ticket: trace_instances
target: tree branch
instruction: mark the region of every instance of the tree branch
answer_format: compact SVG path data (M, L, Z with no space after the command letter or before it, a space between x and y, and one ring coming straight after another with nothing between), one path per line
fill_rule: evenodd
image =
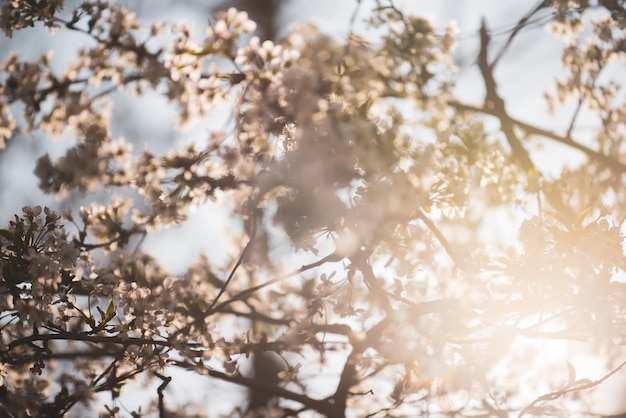
M74 333L64 332L56 334L35 334L15 340L8 344L8 349L4 352L8 352L19 346L26 345L39 341L44 342L55 340L87 342L97 344L112 344L121 345L125 347L132 345L152 345L166 347L171 347L172 343L166 340L155 340L133 337L123 338L115 336L108 336L88 335L81 333ZM189 343L193 346L195 344Z
M300 267L300 268L269 280L265 282L242 291L229 299L216 305L213 304L203 312L191 323L178 330L172 335L172 339L181 334L186 332L195 324L197 324L214 313L221 312L228 306L237 301L243 300L260 290L264 288L288 279L307 271L320 266L328 262L334 262L339 261L345 257L334 252L317 261Z
M540 3L529 12L521 18L509 36L505 44L499 52L493 62L494 67L502 57L506 51L510 46L512 42L518 33L530 23L530 19L537 13L541 10L548 7L552 7L552 2L549 0L541 0Z
M537 403L549 401L559 398L569 393L589 389L599 385L618 372L626 365L626 360L613 370L601 378L593 381L586 379L580 380L567 385L564 389L543 395L536 399L519 413L518 418L520 418L527 414L531 413Z
M517 160L525 172L531 172L536 169L527 151L521 144L513 129L510 119L506 113L504 101L497 92L497 86L493 74L493 66L488 63L488 50L490 38L484 19L480 29L480 36L481 44L477 62L486 88L485 108L492 110L494 115L501 121L501 128L511 148L514 159Z
M347 404L347 399L350 394L350 388L359 382L356 367L358 360L365 350L372 347L376 347L375 342L380 341L383 332L388 326L391 318L387 316L369 330L366 334L366 338L360 341L355 341L352 349L345 362L335 394L331 398L333 407L332 414L327 416L340 418L345 416Z
M530 135L535 135L543 137L573 148L584 153L587 157L608 167L616 174L622 174L626 172L626 166L613 158L591 149L571 139L571 137L559 135L551 131L527 123L509 116L509 120L515 125ZM475 112L497 117L499 116L494 110L484 106L480 107L456 101L452 101L448 104L458 110Z
M320 266L328 262L336 262L346 257L334 252L329 255L315 262L303 266L293 271L269 280L256 286L254 286L241 292L229 299L209 309L205 313L205 317L213 313L220 311L227 306L235 302L246 298L264 288L288 279L307 271Z
M435 236L442 246L448 255L453 261L457 267L462 268L464 264L460 257L456 253L450 244L443 234L439 229L426 215L421 208L417 211L417 216Z
M484 19L480 29L480 35L481 45L478 57L478 64L486 89L485 108L493 110L493 115L500 119L501 129L505 136L512 152L513 159L517 161L526 174L531 174L533 173L540 174L530 157L528 152L522 145L515 131L513 122L506 111L504 100L499 95L497 91L497 86L493 74L493 65L489 64L488 59L488 50L490 39ZM565 205L557 190L549 187L543 190L544 195L556 210L568 219L575 219L572 209Z
M256 391L266 392L269 395L297 402L309 408L328 416L335 416L328 413L333 410L333 405L327 400L319 400L313 399L305 395L294 392L275 385L270 386L263 382L252 378L248 378L238 374L229 374L215 370L209 369L206 373L212 377L252 389ZM187 361L172 361L171 364L186 370L196 370L196 365Z
M256 220L253 215L252 225L248 242L244 248L241 252L240 256L231 271L228 277L219 291L217 295L207 310L210 311L215 307L221 296L225 293L227 287L233 278L236 272L240 266L244 258L253 244L256 233Z
M362 273L365 283L376 303L381 307L388 317L393 317L393 309L389 300L388 294L379 280L375 275L369 261L369 256L372 250L368 249L366 250L359 250L349 257L350 260L354 265Z

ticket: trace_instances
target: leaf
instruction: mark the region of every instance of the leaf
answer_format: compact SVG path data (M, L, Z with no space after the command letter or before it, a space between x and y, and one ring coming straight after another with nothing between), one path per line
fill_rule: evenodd
M101 322L104 322L105 320L105 316L106 318L105 312L98 306L96 307L98 311L100 314L101 318Z
M9 231L5 229L0 229L0 235L10 241L12 241L14 237L12 233Z
M116 315L116 308L115 304L113 300L111 300L107 308L107 310L105 314L105 322L108 322L113 319Z
M64 402L68 399L69 395L68 387L64 384L62 384L60 391L56 394L55 398L55 402L60 402L60 401Z
M578 226L582 226L582 223L584 219L591 209L591 206L589 206L583 210L579 213L578 214L576 220L576 225Z
M101 317L101 325L105 325L110 321L116 316L116 307L113 301L114 300L111 300L107 308L106 312L105 312L98 306L96 307Z
M567 217L563 214L559 212L553 211L544 211L544 213L548 215L557 221L563 226L569 230L571 225L571 223L569 222Z

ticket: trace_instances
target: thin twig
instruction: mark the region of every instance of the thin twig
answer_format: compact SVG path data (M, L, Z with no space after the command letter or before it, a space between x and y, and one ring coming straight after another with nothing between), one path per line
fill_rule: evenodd
M418 213L418 217L435 236L440 243L443 247L446 252L456 265L458 267L463 268L463 260L461 260L443 234L439 229L426 215L420 207Z
M518 33L530 23L531 23L530 19L538 12L544 8L551 6L552 2L549 0L540 0L539 4L536 6L529 12L521 18L514 28L503 47L497 55L492 64L494 66L502 57L507 50Z
M601 378L593 381L587 381L582 384L582 381L574 382L561 390L546 394L539 397L521 411L517 417L520 418L526 414L530 413L537 403L549 401L556 399L572 392L580 391L589 389L599 385L618 372L626 365L626 360L613 370Z
M356 5L353 10L350 20L349 27L349 32L352 33L356 20L359 11L362 5L363 1L361 0L356 0Z
M159 418L166 418L166 412L164 404L164 395L163 393L165 389L172 380L172 376L165 376L155 371L154 370L153 374L163 381L157 388L158 400Z
M339 261L345 257L338 255L335 251L329 255L315 262L303 266L291 272L282 275L253 287L246 289L229 299L209 309L205 313L205 317L215 312L219 312L225 307L235 302L246 298L256 292L266 287L288 279L329 262L334 262Z
M564 138L571 139L571 134L580 111L584 102L584 94L581 93L575 110Z
M618 175L626 172L626 166L613 158L591 149L575 141L569 137L565 137L543 128L538 127L509 116L509 120L515 125L527 133L527 134L540 136L554 141L570 147L582 152L592 159L605 165ZM448 104L458 110L476 112L498 117L499 115L497 111L491 108L476 106L456 101L452 101Z
M249 250L252 246L256 233L257 228L255 214L252 214L252 224L248 243L246 245L242 251L237 261L231 271L228 277L215 298L207 310L207 311L211 311L215 306L219 300L221 296L225 293L227 287L233 278L236 272L242 263L244 258L247 254Z
M56 334L35 334L15 340L9 344L6 352L10 351L19 346L31 344L36 341L44 342L54 340L61 340L87 342L98 344L115 344L127 347L131 345L150 345L170 347L172 343L165 340L155 340L133 337L123 338L115 336L110 336L89 335L81 333L64 332Z

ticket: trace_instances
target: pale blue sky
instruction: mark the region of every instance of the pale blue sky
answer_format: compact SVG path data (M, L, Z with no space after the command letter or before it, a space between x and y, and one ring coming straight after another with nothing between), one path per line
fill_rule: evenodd
M518 37L497 69L496 76L510 113L517 118L557 131L565 127L568 119L560 121L548 118L541 102L543 91L560 69L557 41L546 41L543 28L526 31ZM449 20L456 20L460 31L460 42L455 56L459 64L458 95L467 102L478 104L483 100L483 85L474 61L478 51L477 31L484 16L491 28L511 27L537 2L529 0L496 1L492 0L408 0L396 2L404 9L436 16L436 26L443 28ZM181 227L157 233L145 241L144 249L157 257L174 273L181 273L203 250L214 261L224 261L224 247L236 252L236 245L225 238L232 225L228 220L229 208L212 203L190 215L189 223ZM56 156L71 144L71 140L50 141L38 132L31 136L14 139L17 143L0 152L0 222L4 223L25 204L58 205L49 196L45 196L37 189L37 181L32 173L37 159L46 151ZM203 136L207 126L199 126L182 134L174 130L175 119L165 102L149 99L124 99L118 104L114 134L136 142L136 148L142 149L142 142L149 140L153 151L163 151L179 141ZM313 21L324 31L341 36L346 35L356 2L351 0L290 0L281 16L285 25ZM55 48L56 67L59 71L85 39L83 35L61 31L51 38L43 28L17 33L12 40L0 37L0 59L11 51L33 58L51 48ZM208 18L193 7L201 2L144 0L127 2L141 17L152 21L162 19L191 22L200 34ZM543 141L543 152L536 162L547 174L560 169L554 155L559 155L563 165L580 157L575 153L563 153L562 147ZM625 378L620 376L603 385L598 403L606 405L610 396L621 387L615 383ZM358 17L365 17L375 2L364 0ZM196 384L190 381L189 388L173 388L174 392L191 393ZM234 387L220 384L221 395L227 395ZM200 399L206 398L209 386L194 394ZM358 23L355 29L362 32L363 25ZM592 373L592 367L580 366ZM91 196L87 201L99 198Z

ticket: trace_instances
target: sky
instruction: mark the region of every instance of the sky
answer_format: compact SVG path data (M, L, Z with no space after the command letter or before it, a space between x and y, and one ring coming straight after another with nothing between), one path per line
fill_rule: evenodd
M491 29L510 28L537 3L531 0L496 1L492 0L407 0L396 2L401 9L435 17L435 27L443 29L449 21L455 20L459 29L459 43L455 56L459 70L457 94L467 103L481 104L484 94L481 78L474 61L478 51L478 29L484 17ZM541 102L544 90L554 75L560 74L558 41L546 42L542 27L523 32L515 41L495 73L511 116L557 131L564 128L548 118ZM237 226L228 221L229 208L218 204L210 204L190 214L190 221L181 227L158 232L147 239L143 249L161 260L171 272L180 273L203 251L213 260L220 262L226 261L225 253L237 253L239 244L229 239L228 231ZM0 153L0 223L6 223L13 213L20 213L21 206L38 204L56 207L59 203L39 192L33 170L37 159L47 151L52 156L59 155L72 143L71 139L51 140L36 132L13 139L14 143ZM126 99L118 104L115 115L118 125L114 133L130 139L141 133L142 138L155 139L149 147L155 151L164 151L174 143L188 140L205 132L203 125L182 133L175 131L175 120L167 105L150 97ZM346 35L357 2L350 0L288 0L281 17L284 27L311 21L323 31L341 37ZM18 33L10 40L0 36L0 60L12 51L34 58L54 46L56 65L60 72L82 41L77 35L59 31L53 38L43 29ZM126 2L143 20L152 21L166 18L171 21L193 22L194 29L202 32L208 16L198 12L198 1L136 0ZM561 146L544 142L541 156L535 161L542 171L558 173L562 165L574 164L580 156L574 152L564 153ZM610 380L597 391L598 404L608 405L611 399L619 399L623 375ZM374 4L374 0L362 0L355 28L355 32L363 32L362 18L366 17ZM581 373L587 372L592 379L601 376L591 376L597 369L595 360L587 358L580 361ZM600 412L611 413L626 408L626 404L611 406ZM207 391L197 391L198 398L209 396ZM503 232L494 229L494 240ZM189 387L176 389L187 393L193 386ZM98 196L87 197L87 201L102 198ZM505 38L496 38L496 44L504 42ZM143 150L140 138L135 146ZM560 160L555 162L555 155L561 155ZM79 200L78 196L71 195L71 199Z

